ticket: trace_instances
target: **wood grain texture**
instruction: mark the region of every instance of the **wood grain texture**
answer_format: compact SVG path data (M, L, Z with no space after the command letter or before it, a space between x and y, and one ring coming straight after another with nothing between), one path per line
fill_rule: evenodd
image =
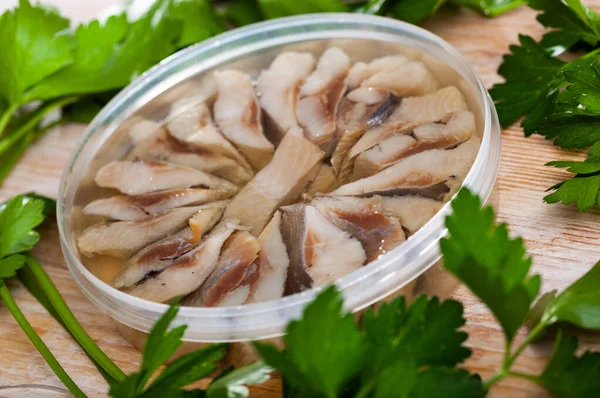
M594 210L580 214L574 206L546 205L541 201L545 190L569 174L563 171L543 166L549 160L582 158L583 154L560 150L540 137L524 138L520 128L513 127L503 132L503 145L499 179L500 193L499 218L509 223L512 234L523 236L530 254L534 257L533 271L540 273L543 279L543 291L563 288L587 271L600 257L600 247L597 243L600 235L600 211ZM521 32L538 38L543 32L531 10L523 7L494 19L487 19L469 10L445 12L424 23L424 27L446 39L467 57L488 87L501 80L496 72L502 56ZM136 371L141 355L121 337L109 318L94 307L78 289L65 266L59 246L56 225L48 225L43 230L43 239L35 250L36 257L43 263L75 314L93 338L125 372ZM0 201L18 193L33 191L55 197L60 175L68 157L83 129L81 125L70 125L53 130L30 148L0 190ZM10 287L28 319L77 383L91 396L105 396L107 385L76 344L18 282L11 282ZM0 384L41 383L60 387L60 383L16 324L6 309L0 306ZM468 345L474 353L465 366L487 378L500 366L504 347L503 336L499 326L484 305L464 288L460 288L454 297L465 304L465 315L468 321L465 329L469 334ZM545 393L529 382L507 378L491 390L491 397L546 397ZM543 341L525 350L514 370L536 373L542 369L551 352L550 341ZM54 4L75 20L86 20L98 7L81 7L82 2L71 0L53 0ZM280 383L272 381L252 391L255 397L277 397ZM590 333L579 336L584 348L600 349L600 338ZM586 3L600 9L600 0ZM95 3L106 5L119 2L112 0ZM521 331L518 338L522 339L526 331Z

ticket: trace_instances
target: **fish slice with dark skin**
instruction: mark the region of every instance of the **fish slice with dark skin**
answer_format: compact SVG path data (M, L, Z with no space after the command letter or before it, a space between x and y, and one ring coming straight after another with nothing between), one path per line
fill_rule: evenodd
M431 94L419 97L412 97L402 98L401 102L381 125L371 129L361 136L349 152L348 158L353 160L361 153L373 147L391 135L410 132L418 126L430 123L445 123L455 115L456 113L467 110L467 105L460 91L454 87L448 87Z
M268 164L273 155L274 147L272 143L268 141L263 132L261 121L261 109L254 91L254 85L249 76L244 73L233 70L218 71L214 74L218 88L218 96L213 108L215 121L227 139L231 141L246 158L255 170L259 170Z
M151 160L129 161L112 161L101 168L96 175L95 181L99 187L114 188L127 195L137 195L164 190L199 187L237 192L238 188L235 184L207 173L189 167L171 163Z
M298 124L296 109L300 87L313 70L315 65L314 57L310 53L284 52L277 56L268 69L262 71L257 81L256 87L260 104L265 113L267 125L265 129L268 137L273 144L278 144L289 129Z
M211 307L225 305L240 305L244 303L248 297L250 292L249 286L242 291L235 292L232 297L228 297L245 279L247 273L257 258L260 250L260 244L256 238L246 231L235 231L227 240L223 246L217 265L200 288L189 295L181 303L187 306L198 306Z
M411 134L397 133L383 140L371 148L359 154L355 159L351 181L370 176L392 165L405 157L431 149L445 149L454 147L469 139L475 132L475 117L470 111L458 111L446 124L440 123L428 124L416 127Z
M129 287L139 282L153 272L159 272L170 266L177 258L196 247L200 242L205 233L211 230L220 219L226 204L225 202L215 202L200 208L189 221L189 226L178 232L144 248L127 260L113 280L112 285L117 288Z
M319 197L312 201L310 205L316 208L340 229L347 232L361 242L367 257L367 262L374 261L403 242L406 238L402 225L399 220L385 213L380 199L368 198L340 197Z
M257 267L255 276L250 284L250 293L246 302L249 303L273 300L282 297L285 289L286 279L289 266L289 258L285 244L281 232L281 212L277 211L258 239L260 246L259 258L256 262Z
M423 152L404 158L392 166L374 175L346 184L331 192L329 196L357 196L368 197L376 195L415 195L438 200L443 200L450 192L456 188L469 171L477 154L480 142L478 138L474 137L454 149L444 150L436 149Z
M300 97L298 101L296 111L299 124L303 127L306 137L328 154L334 150L332 139L335 132L335 121L339 104L346 89L345 81L350 65L350 59L343 51L335 47L326 50L319 59L316 69L307 79L300 89Z
M214 228L198 246L180 257L167 268L155 276L150 276L131 288L125 290L128 294L144 299L161 303L168 302L178 297L184 296L198 289L218 264L220 251L224 243L234 231L238 228L235 219L226 222L222 222Z
M125 159L130 160L149 160L164 161L190 167L202 171L209 173L227 180L237 185L243 185L253 177L253 171L240 165L237 161L229 157L203 149L198 147L178 140L169 134L164 126L149 120L144 120L132 126L129 133L134 146Z
M396 67L384 68L380 71L367 78L361 83L361 87L366 87L376 89L385 89L400 97L415 96L420 96L437 91L440 87L440 85L435 77L422 62L416 61L411 61Z
M301 129L296 126L287 133L275 152L273 159L268 165L257 173L253 180L248 183L232 200L225 212L224 219L233 218L239 219L242 225L250 228L250 232L255 236L259 236L263 229L279 206L294 203L302 194L309 183L318 171L324 153L315 145L305 138Z
M77 241L78 246L83 255L103 254L121 258L127 258L140 249L159 240L167 235L180 231L187 225L189 219L202 207L197 206L174 209L160 215L151 215L139 221L119 221L111 223L100 223L85 229Z
M302 205L291 205L281 209L283 213L281 226L282 236L288 250L290 262L286 284L285 295L294 294L318 286L327 284L362 267L367 258L364 250L360 242L348 233L338 228L314 207Z
M335 139L336 145L333 153L331 157L331 163L337 178L343 180L351 173L351 164L348 160L348 155L350 150L369 128L373 128L381 124L396 108L400 103L400 99L388 93L383 101L379 103L367 104L368 98L363 98L357 102L351 101L345 98L342 102L339 115L336 121L337 125Z
M245 168L250 170L251 168L247 161L232 144L224 136L214 123L208 105L200 99L191 97L189 98L183 98L175 102L171 108L171 115L166 125L169 134L181 142L204 151L223 155L233 159Z
M178 189L161 191L138 195L129 196L125 195L119 195L104 199L99 199L90 203L83 209L83 213L87 215L92 215L101 216L117 220L140 220L152 214L161 214L174 208L189 206L200 205L225 199L232 197L236 193L232 191L213 190L198 188L193 188L189 189Z

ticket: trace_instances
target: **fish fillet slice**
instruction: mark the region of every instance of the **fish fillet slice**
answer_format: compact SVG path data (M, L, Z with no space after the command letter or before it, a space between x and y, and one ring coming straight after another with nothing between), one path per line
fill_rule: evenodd
M217 265L200 288L185 298L183 304L189 306L203 306L210 307L219 306L223 300L243 282L247 272L258 256L260 245L257 239L249 233L245 231L235 231L228 239L224 245ZM232 304L232 299L230 296L228 304ZM248 295L247 293L244 302Z
M410 234L414 234L418 230L428 221L444 206L444 202L434 200L415 196L405 196L401 197L381 197L384 212L388 213L398 218L403 226Z
M78 247L84 255L104 254L126 259L132 254L143 247L155 242L167 235L174 233L182 229L187 225L188 221L201 207L197 206L174 209L161 215L153 215L139 221L119 221L108 224L103 223L94 225L86 229L78 239Z
M178 140L195 147L208 152L224 155L233 159L247 169L252 169L247 161L227 139L223 135L217 128L214 123L209 109L206 103L202 102L198 103L198 99L194 98L182 98L174 103L171 108L171 113L172 117L167 123L167 128L170 134Z
M286 294L291 294L329 283L363 266L366 260L366 254L360 242L347 233L338 228L315 208L311 206L295 205L283 209L282 226L282 235L288 249L290 258L290 266L286 283Z
M300 128L296 126L287 133L275 152L273 159L268 165L257 173L253 180L248 183L233 199L225 211L224 218L238 218L242 225L249 227L251 233L255 236L259 236L263 229L279 206L292 203L301 196L306 187L317 171L324 154L320 149L304 137Z
M251 170L244 168L233 159L223 155L211 152L183 142L168 134L166 128L160 126L155 122L145 120L136 124L129 130L134 146L125 159L130 160L149 160L164 161L183 165L221 177L237 185L242 185L251 179L254 174Z
M349 57L340 49L333 47L325 51L319 60L316 69L307 79L300 91L300 97L296 110L299 124L304 128L306 137L327 153L330 153L333 149L331 141L335 132L335 120L339 104L346 89L345 79L349 69L350 61Z
M250 294L247 300L248 303L266 301L276 299L283 296L289 264L289 259L286 247L283 241L281 230L281 212L277 211L269 223L259 237L260 249L258 261L257 276L256 280L251 284Z
M165 212L174 208L204 204L232 197L236 191L230 191L203 189L176 189L131 196L121 195L114 196L109 198L96 200L87 205L83 210L84 214L102 216L117 220L140 220L146 217L150 214L160 214Z
M409 62L408 58L402 55L392 55L375 59L368 64L361 62L354 64L349 73L347 81L349 90L352 90L359 87L366 79L368 79L374 75L387 70L394 70L403 66Z
M237 192L237 186L228 181L189 167L165 162L145 160L141 161L113 161L102 167L94 178L99 187L114 188L127 195L138 195L163 190L180 188L201 187Z
M162 303L170 301L177 297L186 295L194 291L202 284L217 265L221 248L224 243L237 228L237 224L233 221L219 223L199 246L180 257L170 266L156 276L146 279L127 291L131 295L144 299Z
M308 200L312 199L315 195L319 194L324 194L330 192L335 186L336 182L336 178L335 173L332 167L326 164L322 164L314 178L310 183L307 188L305 193L303 194L303 198Z
M223 133L239 150L247 159L254 169L259 170L268 164L273 155L274 145L265 138L262 127L260 107L254 91L253 83L248 75L239 71L227 70L214 73L218 88L218 96L214 106L214 115L216 123L221 129Z
M371 148L361 153L357 156L354 164L352 181L369 176L390 166L405 157L431 149L444 149L453 147L469 139L475 132L475 117L470 111L461 111L456 114L445 124L435 123L419 126L414 129L412 135L396 134L383 140Z
M418 195L440 200L453 189L455 185L449 181L464 178L470 169L477 154L480 140L474 137L452 150L442 150L436 149L423 152L407 157L390 167L372 176L355 181L342 186L329 194L331 196L371 196L380 194L391 195Z
M412 61L393 68L386 68L366 79L362 82L361 87L368 87L376 89L385 89L401 97L412 96L419 96L435 92L440 88L438 81L422 62Z
M338 197L321 197L314 200L310 204L315 207L340 229L347 232L360 241L366 253L368 263L375 260L405 241L406 237L401 224L398 219L384 213L381 201L368 198Z
M167 237L139 251L125 263L120 271L112 281L112 285L116 288L122 288L132 286L142 280L152 272L158 272L163 270L170 266L177 258L196 247L200 242L203 235L213 228L221 217L225 206L222 202L201 207L189 221L190 227L187 227L174 235Z
M314 57L310 53L284 52L277 56L268 69L262 71L257 82L257 89L261 106L274 128L268 130L272 142L279 143L287 131L292 127L298 124L296 116L296 108L300 86L312 71L315 65Z

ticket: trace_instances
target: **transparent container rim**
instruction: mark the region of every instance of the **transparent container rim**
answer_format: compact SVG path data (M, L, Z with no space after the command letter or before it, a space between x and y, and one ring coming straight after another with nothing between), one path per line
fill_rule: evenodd
M486 200L491 193L496 177L499 161L500 137L492 137L492 127L497 121L493 103L480 79L464 56L451 45L433 33L404 22L382 17L347 13L324 13L282 18L255 24L227 32L187 48L169 57L143 74L122 91L94 118L77 144L61 177L57 207L58 222L61 245L71 273L78 271L105 297L115 304L145 311L150 325L167 309L168 305L144 300L122 292L99 279L82 264L72 248L71 238L67 233L69 218L65 219L64 209L69 177L84 146L100 125L115 113L124 113L128 107L123 105L128 99L145 90L148 83L163 71L182 63L203 50L238 40L243 37L308 24L330 24L359 23L369 26L393 27L404 33L416 36L439 47L459 62L476 84L477 93L483 102L484 128L480 150L463 184ZM368 277L380 273L425 240L433 244L428 246L430 261L414 270L409 278L403 278L401 283L406 284L418 276L439 259L438 240L447 233L443 220L450 212L450 200L431 220L404 243L381 258L358 270L339 279L335 284L343 292ZM181 324L183 318L212 319L242 316L246 317L301 307L312 300L323 287L318 287L304 292L271 301L224 308L181 307L174 324ZM358 311L376 301L358 303L350 297L346 297L345 308ZM138 325L128 324L128 326L147 332L150 328ZM75 277L79 286L89 298L90 294ZM482 174L486 177L483 183L478 181ZM495 149L494 153L487 152L483 148ZM392 292L385 291L382 297Z

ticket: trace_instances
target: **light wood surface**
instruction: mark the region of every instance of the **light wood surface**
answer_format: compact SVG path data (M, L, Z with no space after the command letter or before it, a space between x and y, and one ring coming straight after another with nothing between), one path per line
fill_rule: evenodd
M503 132L502 160L499 175L500 193L499 218L509 223L513 234L523 236L530 254L534 257L533 271L542 274L544 291L562 289L588 270L600 257L600 210L579 213L574 206L547 205L542 202L543 191L568 175L563 171L543 166L547 161L582 157L578 153L559 150L540 137L524 138L520 128L513 127ZM519 32L538 38L543 32L531 10L523 7L495 19L487 19L467 10L445 12L426 22L424 26L456 46L471 62L488 87L500 80L496 70L509 45L516 42ZM121 337L109 318L94 307L78 289L65 266L59 246L56 225L43 228L43 239L35 250L35 255L47 269L75 314L92 337L125 372L134 372L138 366L141 355ZM54 130L38 141L25 155L0 190L0 200L25 192L33 191L56 198L59 178L67 158L85 126L69 125ZM66 369L89 396L105 396L107 385L77 345L17 281L8 284L26 316ZM39 383L60 387L60 383L4 307L0 303L0 385L28 383ZM504 347L502 331L485 306L464 288L459 288L454 297L465 304L466 330L469 334L468 345L474 352L465 365L468 369L487 378L500 366ZM543 341L525 351L515 366L515 370L535 373L541 371L551 352L550 341ZM491 391L491 397L546 397L545 393L531 383L507 378ZM81 7L84 2L75 0L53 0L54 4L62 9L64 13L79 21L92 17L101 8L117 0L98 2L92 6ZM278 382L272 381L252 391L255 397L277 397L279 389ZM588 334L579 337L583 347L600 350L600 336ZM600 8L600 0L590 3ZM521 331L518 338L522 339L526 331Z

